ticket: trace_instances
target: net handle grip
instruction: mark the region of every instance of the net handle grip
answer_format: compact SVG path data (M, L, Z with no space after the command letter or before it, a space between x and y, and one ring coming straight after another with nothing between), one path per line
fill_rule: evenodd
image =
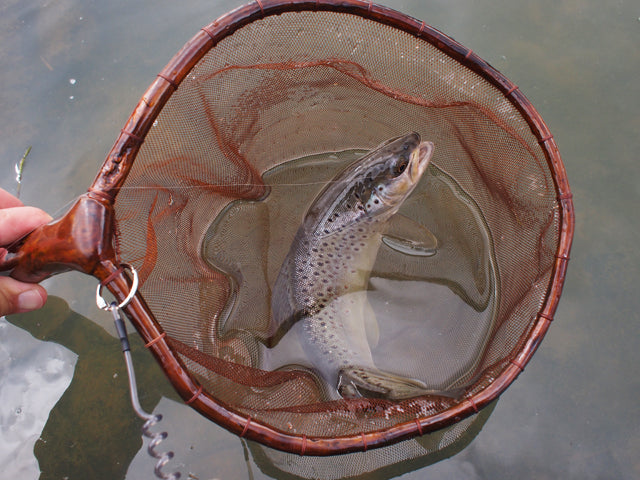
M5 252L0 261L0 271L20 281L32 283L37 283L53 275L73 270L92 275L108 264L115 264L115 251L113 247L114 215L112 205L107 198L91 193L86 193L78 198L67 213L60 218L37 228L19 240L4 248Z

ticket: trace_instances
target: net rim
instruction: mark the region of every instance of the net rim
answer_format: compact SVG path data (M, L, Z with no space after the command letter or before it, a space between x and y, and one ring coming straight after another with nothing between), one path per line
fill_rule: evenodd
M203 390L168 344L161 326L155 320L144 300L138 295L125 310L178 392L186 402L211 420L238 435L281 450L302 455L328 455L361 451L384 446L446 427L476 413L495 399L517 378L533 355L548 329L556 310L564 283L575 226L573 202L565 169L553 136L537 111L516 85L473 52L446 35L421 21L386 7L359 0L259 0L229 12L203 28L174 56L146 91L121 131L91 187L88 194L112 205L151 126L168 100L191 70L209 50L234 32L259 19L288 12L319 11L339 12L358 16L398 29L430 43L465 67L475 72L502 92L527 122L544 151L553 179L560 209L561 229L556 258L543 305L527 338L510 358L510 364L486 387L438 414L395 425L386 429L357 435L329 438L292 434L258 422L217 400ZM125 276L119 276L107 286L118 297L125 297L129 289Z

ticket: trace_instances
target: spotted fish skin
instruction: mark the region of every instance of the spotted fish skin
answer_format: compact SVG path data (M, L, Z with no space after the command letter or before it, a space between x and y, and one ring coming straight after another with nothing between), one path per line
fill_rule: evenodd
M369 277L387 222L396 212L415 187L425 171L433 153L433 143L422 141L416 132L385 142L338 174L316 198L308 210L284 261L273 289L272 310L274 329L295 325L308 360L330 386L344 397L361 396L375 396L393 399L415 396L427 392L422 382L378 370L373 361L366 328L369 313L366 292Z

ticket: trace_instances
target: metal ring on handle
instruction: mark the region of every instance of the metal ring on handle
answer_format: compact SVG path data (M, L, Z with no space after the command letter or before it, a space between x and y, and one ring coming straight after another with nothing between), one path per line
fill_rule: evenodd
M139 282L138 277L137 271L133 267L128 264L122 264L123 267L128 269L132 272L133 276L133 283L130 291L126 298L117 306L113 306L107 303L101 295L101 290L102 286L101 282L97 287L96 294L96 303L99 308L107 311L111 311L115 309L121 309L127 305L131 300L137 291Z

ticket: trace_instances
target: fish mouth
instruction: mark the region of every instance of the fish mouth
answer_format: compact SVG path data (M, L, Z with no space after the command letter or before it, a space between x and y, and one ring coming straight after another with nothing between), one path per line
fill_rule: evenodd
M423 141L418 145L413 153L411 164L409 171L409 175L412 182L418 182L426 170L433 154L434 144L429 141Z
M424 141L415 146L411 152L409 160L409 165L401 175L393 180L385 191L377 193L378 199L388 206L398 205L410 194L417 185L427 169L433 153L434 148L434 144L428 141Z

